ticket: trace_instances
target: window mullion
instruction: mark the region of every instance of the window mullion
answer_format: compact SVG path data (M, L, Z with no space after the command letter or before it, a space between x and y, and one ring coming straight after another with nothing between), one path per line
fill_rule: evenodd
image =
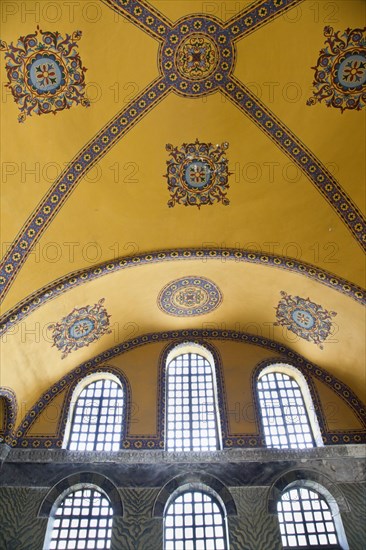
M308 533L308 530L306 525L305 510L304 512L303 502L301 497L300 490L298 487L296 490L297 494L300 504L300 509L305 532L306 542L307 540L307 545L311 545L310 544Z
M290 447L290 440L288 428L286 420L286 416L284 406L282 401L282 397L280 392L280 388L278 384L278 381L277 376L275 373L275 378L276 388L278 396L279 406L280 406L285 432L286 434L288 447ZM287 388L286 390L286 397L288 401L287 392ZM279 440L280 442L280 434L278 434ZM281 441L280 443L280 449L282 446Z
M190 352L188 355L189 359L188 360L189 366L188 381L188 391L189 413L189 422L190 444L190 450L193 451L193 417L192 419L193 414L192 407L193 407L192 402L192 379L191 375L192 367L192 355Z
M98 408L97 420L96 427L96 432L93 450L96 450L96 448L98 441L99 432L101 423L100 420L101 415L102 403L104 398L104 394L105 380L103 380L102 385L101 391L101 395L99 399Z

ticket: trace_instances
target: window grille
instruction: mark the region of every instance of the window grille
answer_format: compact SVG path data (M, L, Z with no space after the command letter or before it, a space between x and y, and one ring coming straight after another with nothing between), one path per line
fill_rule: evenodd
M47 550L92 549L110 549L113 517L113 511L108 499L96 490L84 488L68 494L62 501L56 511L53 522L53 526L49 546Z
M262 421L267 447L284 448L309 448L314 446L314 440L310 425L308 416L302 394L298 383L291 377L280 372L271 372L264 375L258 380L257 385Z
M215 498L205 493L198 491L190 491L179 495L169 506L166 512L165 517L164 537L165 541L164 550L228 550L226 522L221 508Z
M212 367L208 360L202 356L194 353L185 353L175 358L169 363L167 371L167 384L166 449L170 451L203 451L216 450L218 446L217 412Z
M119 384L112 380L108 379L101 379L87 385L80 394L75 405L72 421L70 435L68 445L68 450L87 451L114 451L119 450L121 445L123 418L124 401L123 390Z
M330 508L324 497L316 492L303 487L299 487L289 490L283 494L280 502L278 502L278 516L282 541L284 548L304 548L313 547L340 548L335 526Z

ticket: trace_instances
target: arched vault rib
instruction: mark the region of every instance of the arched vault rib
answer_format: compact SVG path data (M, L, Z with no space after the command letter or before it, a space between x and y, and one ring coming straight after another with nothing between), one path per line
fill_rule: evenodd
M334 289L361 304L366 304L365 292L362 288L332 274L309 264L281 256L276 256L272 254L264 254L234 249L209 249L190 249L164 250L128 257L122 257L116 260L109 261L90 268L73 272L52 282L38 290L23 300L0 318L0 334L3 334L38 308L68 291L93 280L121 270L157 263L188 260L213 261L211 260L242 262L286 270L309 278L313 281Z
M0 265L0 298L3 299L35 244L52 221L83 176L148 112L172 90L178 91L172 82L167 84L167 77L160 76L113 118L76 156L57 180L27 220ZM358 209L330 173L309 149L257 98L238 80L232 76L224 79L219 86L220 91L232 100L236 106L254 121L277 146L298 165L308 178L313 183L349 229L362 248L366 249L365 221ZM297 4L300 0L262 0L250 7L252 16L245 10L234 19L221 24L229 42L233 42L247 33L245 27L250 27L250 33ZM141 0L105 0L106 4L126 17L152 36L162 41L166 32L173 29L168 20ZM181 31L177 28L177 35Z
M53 220L82 178L128 131L156 105L157 105L170 90L160 76L146 88L125 107L96 134L73 159L52 186L29 217L19 232L12 245L5 255L0 265L0 297L2 301L13 282L17 274L43 233Z

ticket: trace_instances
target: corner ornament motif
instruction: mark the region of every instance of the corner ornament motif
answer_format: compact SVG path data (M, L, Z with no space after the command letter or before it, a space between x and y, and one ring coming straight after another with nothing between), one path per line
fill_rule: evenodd
M229 187L228 178L231 173L228 170L228 162L225 153L229 146L227 142L220 144L202 143L198 139L193 143L184 143L179 148L167 143L166 148L172 158L167 161L167 173L168 187L171 197L167 205L172 208L176 204L182 204L186 206L195 206L199 208L203 205L210 205L216 202L220 202L227 207L230 202L226 195Z
M71 352L86 346L97 340L105 334L111 333L109 315L103 304L105 300L102 298L98 303L92 306L90 305L80 308L76 308L58 323L48 325L48 328L53 331L52 337L53 341L53 347L56 346L62 353L62 360Z
M282 299L279 302L276 311L277 322L274 323L275 326L283 326L301 338L318 345L320 349L323 349L323 343L331 333L332 327L332 317L336 316L337 312L325 310L322 306L311 301L309 298L305 299L298 296L292 296L281 290Z
M316 67L312 67L315 71L313 96L308 99L307 105L311 106L324 100L327 106L341 109L342 114L345 110L359 110L365 106L366 102L366 38L365 34L366 28L348 29L340 36L341 31L336 31L331 27L327 26L323 31L326 38L325 47L321 50Z
M59 32L42 31L38 26L35 33L20 37L16 45L0 41L0 49L5 52L6 68L8 79L6 86L10 89L15 101L19 107L20 113L18 118L19 122L24 122L27 116L54 113L79 104L87 107L91 105L85 94L85 73L87 69L83 66L77 48L77 43L82 35L81 31L75 31L72 35L66 34L66 39Z

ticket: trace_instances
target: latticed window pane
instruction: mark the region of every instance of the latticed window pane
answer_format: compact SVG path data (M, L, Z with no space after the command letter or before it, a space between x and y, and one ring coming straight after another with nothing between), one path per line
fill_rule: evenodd
M202 492L196 491L183 493L172 502L168 508L165 516L164 543L164 550L226 550L228 547L225 519L221 509L215 499L211 496Z
M93 489L83 489L68 494L57 509L55 516L49 549L50 550L89 549L110 549L111 539L113 516L113 510L107 498L97 491Z
M288 375L278 372L274 372L262 376L257 383L258 394L260 405L263 426L267 447L284 448L309 448L314 446L314 441L312 432L310 426L308 416L301 391L296 381Z
M283 547L307 548L313 546L325 546L333 548L339 548L337 534L330 507L324 498L315 492L302 487L292 489L284 493L277 507Z
M90 451L96 450L113 451L120 449L122 431L124 398L122 389L114 380L103 379L91 383L83 389L78 398L75 406L68 446L69 450Z
M168 367L167 382L166 448L170 451L203 451L214 450L218 449L217 420L212 367L204 357L193 353L187 353L179 356L170 362Z

